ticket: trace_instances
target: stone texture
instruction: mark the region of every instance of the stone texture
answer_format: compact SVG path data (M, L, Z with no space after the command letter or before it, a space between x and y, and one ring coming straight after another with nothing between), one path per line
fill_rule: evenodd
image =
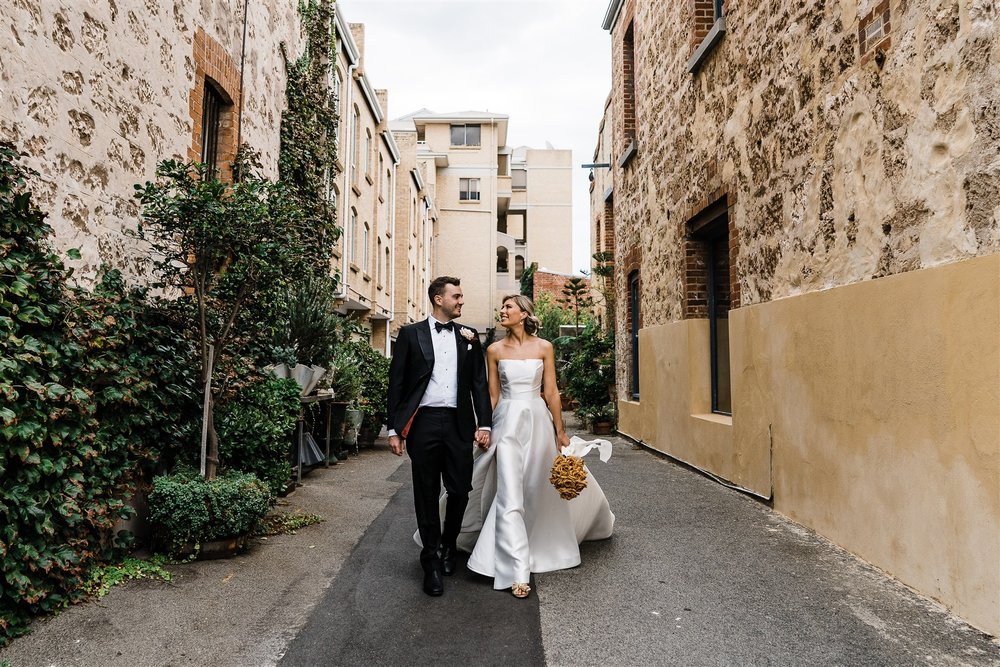
M1000 34L996 4L985 0L912 0L891 2L890 40L882 64L859 53L858 22L877 6L875 0L819 0L815 2L729 3L726 34L694 76L686 71L691 45L688 3L626 2L611 34L614 78L609 113L613 128L612 151L618 294L626 294L627 271L620 259L636 251L641 255L643 320L647 324L662 324L684 318L684 238L687 221L719 195L729 197L738 250L733 257L742 306L990 254L1000 250L1000 125L995 92L1000 84ZM627 146L622 42L633 18L637 155L624 169L616 164ZM619 299L618 320L625 321L626 299ZM627 350L627 331L619 330L619 343Z
M134 278L145 275L148 268L133 239L124 234L138 222L138 209L133 200L133 185L152 178L158 160L186 157L193 141L189 97L194 86L193 39L201 28L239 65L243 30L242 3L145 2L123 6L118 3L92 0L63 4L54 0L1 0L0 5L0 89L0 140L11 142L27 155L26 163L40 174L32 186L54 229L56 249L80 248L82 259L70 262L82 282L92 279L102 262L118 267ZM292 56L303 46L295 3L276 5L262 5L248 14L242 139L261 152L265 171L276 176L280 116L284 103L285 72L279 46L283 41Z

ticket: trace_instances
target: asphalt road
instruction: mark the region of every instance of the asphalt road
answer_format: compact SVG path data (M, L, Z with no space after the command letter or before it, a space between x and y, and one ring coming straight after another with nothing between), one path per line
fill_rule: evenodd
M534 577L532 597L523 601L493 590L489 580L464 571L448 580L445 596L433 599L422 594L418 550L410 538L415 527L407 462L391 478L403 484L353 552L279 663L287 667L330 665L846 665L1000 665L1000 650L994 641L847 552L771 511L767 506L617 437L615 454L606 465L594 458L589 464L605 490L617 515L616 533L610 540L583 545L581 567Z
M313 471L279 509L321 514L326 521L289 534L258 540L250 551L234 559L173 565L171 582L137 581L115 588L106 598L71 607L55 617L36 622L31 632L0 651L13 667L157 667L167 665L321 667L325 665L463 665L637 666L658 665L963 665L1000 667L1000 644L874 568L754 500L620 438L614 438L614 456L604 465L595 457L589 462L618 518L612 539L582 545L583 563L575 569L534 576L532 597L520 601L464 569L448 579L445 596L433 599L422 593L407 461L391 456L385 441L333 468Z

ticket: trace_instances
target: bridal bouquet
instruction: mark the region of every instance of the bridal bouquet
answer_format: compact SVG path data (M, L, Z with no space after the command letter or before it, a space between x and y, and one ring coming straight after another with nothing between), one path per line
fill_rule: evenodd
M587 473L583 460L584 456L595 448L599 450L600 459L604 462L608 461L612 452L612 445L608 440L601 440L587 441L575 436L570 441L570 445L564 448L554 461L550 475L550 481L564 500L571 500L579 495L587 485L586 477Z

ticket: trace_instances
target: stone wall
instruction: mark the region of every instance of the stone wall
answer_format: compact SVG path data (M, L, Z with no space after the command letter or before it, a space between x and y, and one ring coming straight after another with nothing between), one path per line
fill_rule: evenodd
M689 3L626 2L612 30L613 73L612 105L617 257L632 256L642 273L641 309L647 326L685 318L685 237L689 220L720 196L728 200L736 250L732 259L742 306L976 257L1000 251L1000 120L995 92L1000 84L1000 14L989 0L845 0L729 2L726 34L693 76L686 68L692 49ZM631 139L625 129L625 36L633 17L636 140L639 151L624 169L616 164ZM879 4L888 6L888 39L878 43L885 51L860 53L859 25ZM617 292L625 295L628 269L619 262ZM619 299L619 321L624 321L627 299ZM619 330L619 344L627 348L626 331Z
M132 186L153 177L156 163L163 158L187 158L194 142L193 108L200 110L200 101L190 99L197 85L196 70L206 70L196 59L195 36L201 32L221 49L205 49L217 71L240 67L243 32L242 3L122 2L95 0L61 3L50 0L2 0L0 19L0 137L27 154L27 164L41 174L34 186L40 206L49 213L57 249L80 248L82 259L72 263L82 281L92 278L102 262L117 266L134 278L146 275L146 262L125 230L135 227L139 213ZM278 43L284 42L293 57L302 47L296 3L251 3L246 28L242 140L261 152L267 174L276 176L280 118L284 103L285 72Z

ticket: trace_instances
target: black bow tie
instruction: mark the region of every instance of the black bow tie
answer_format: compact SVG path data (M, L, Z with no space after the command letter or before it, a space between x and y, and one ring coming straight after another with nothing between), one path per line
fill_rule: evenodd
M444 323L438 322L434 323L435 328L435 332L438 333L445 329L449 331L454 331L454 325L452 322Z

